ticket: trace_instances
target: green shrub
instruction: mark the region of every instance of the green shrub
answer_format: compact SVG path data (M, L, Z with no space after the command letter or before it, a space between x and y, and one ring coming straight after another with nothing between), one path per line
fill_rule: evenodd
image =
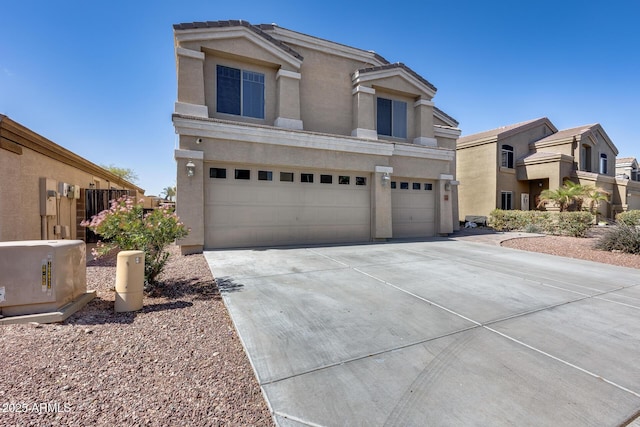
M562 212L532 211L504 210L496 209L490 213L489 221L489 225L495 229L501 231L510 231L543 232L548 234L561 235L566 235L576 237L585 237L587 232L593 223L593 215L588 212Z
M608 229L602 237L600 237L595 246L597 249L609 251L619 251L632 254L640 254L640 227L620 222L617 225Z
M619 223L623 223L629 225L640 225L640 210L629 210L631 211L622 212L616 215L616 221Z
M168 205L164 205L145 214L141 204L134 204L133 197L125 196L111 202L111 208L92 217L90 221L84 221L80 224L90 229L103 239L92 252L96 258L107 254L117 247L121 250L140 250L145 252L145 282L147 291L156 284L156 278L162 271L170 254L166 250L166 247L177 239L184 237L188 234L188 230L173 211L173 208Z

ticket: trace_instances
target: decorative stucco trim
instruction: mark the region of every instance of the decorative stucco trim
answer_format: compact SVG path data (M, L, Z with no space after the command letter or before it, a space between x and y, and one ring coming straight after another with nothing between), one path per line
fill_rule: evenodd
M435 106L435 103L433 101L429 101L424 99L420 99L414 103L414 107L422 106L433 107Z
M374 168L375 173L385 173L392 174L393 172L393 167L389 166L375 166L375 170Z
M392 155L421 158L427 158L436 160L453 161L455 154L454 150L452 150L441 148L434 148L415 145L401 144L396 144Z
M439 137L453 139L457 139L459 138L461 134L461 130L457 128L455 128L443 127L438 125L434 125L434 136Z
M196 118L187 118L174 115L173 121L176 132L181 135L190 135L223 140L251 142L256 143L304 148L387 156L391 156L394 150L393 144L385 142L364 141L356 138L309 132L288 130L266 126L240 124L212 119L205 120Z
M364 93L373 95L376 93L375 89L370 87L359 85L352 90L352 95L354 95L357 93Z
M300 80L301 78L301 73L294 72L286 70L281 69L277 71L276 78L277 79L281 78L279 77L283 77Z
M206 105L190 104L192 103L175 102L174 110L176 114L188 115L189 116L203 117L204 118L208 117L208 108Z
M204 152L202 151L188 150L181 149L178 149L174 150L174 157L176 160L179 159L186 159L203 160L204 158Z
M358 138L368 139L373 140L377 140L378 138L377 131L375 130L361 128L357 128L352 131L351 135Z
M424 146L437 147L437 141L435 138L421 137L416 137L418 138L414 138L413 143L419 145Z
M295 130L303 130L303 124L302 120L287 118L279 117L274 121L274 126L276 127Z
M610 184L614 184L616 182L616 178L612 176L595 173L591 172L579 171L574 171L573 173L577 178L595 181L596 182L602 182Z
M176 55L204 61L205 57L205 56L204 52L196 51L193 50L180 47L176 47Z
M235 26L231 27L203 28L180 30L175 33L175 39L178 44L189 42L203 42L215 40L220 40L236 38L246 38L286 63L297 69L301 66L302 60L296 58L265 39L246 27L240 26Z
M446 180L450 181L454 180L454 176L449 174L440 174L439 176L439 180Z
M352 77L352 83L355 85L359 85L368 82L372 82L392 77L400 77L416 88L417 92L425 93L429 97L431 98L435 96L436 91L412 75L404 69L400 67L395 67L372 72L365 72L363 73L359 70L354 73Z

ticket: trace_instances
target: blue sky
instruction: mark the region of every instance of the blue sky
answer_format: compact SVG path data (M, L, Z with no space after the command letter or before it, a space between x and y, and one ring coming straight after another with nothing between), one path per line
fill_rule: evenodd
M601 2L565 0L513 1L397 1L387 8L371 3L328 0L311 3L289 0L227 2L187 0L176 1L22 0L3 3L0 19L0 112L38 133L97 164L111 164L136 170L146 194L159 194L164 187L175 185L174 148L177 140L170 120L177 92L172 24L195 21L241 19L254 23L275 23L285 28L359 48L376 51L391 62L403 62L439 88L434 100L437 106L458 120L464 135L544 116L548 117L560 129L600 122L623 156L640 156L636 125L640 118L640 8L635 0Z

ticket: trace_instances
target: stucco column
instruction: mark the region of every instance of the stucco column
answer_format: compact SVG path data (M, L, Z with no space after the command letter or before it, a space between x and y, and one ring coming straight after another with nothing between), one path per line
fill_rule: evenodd
M426 146L437 146L437 141L435 137L433 118L434 111L433 109L435 104L431 101L423 99L420 99L414 103L415 123L415 130L416 138L412 141L416 144Z
M438 199L436 203L437 215L437 222L436 227L438 235L447 235L453 232L453 194L452 187L453 175L444 174L440 174L437 184L437 197Z
M174 154L177 165L177 170L176 181L177 185L176 198L176 212L182 221L190 230L189 235L184 238L177 241L183 254L203 252L204 244L204 182L206 175L204 168L204 154L202 151L184 150L175 150ZM187 164L193 165L193 176L189 176L187 169Z
M277 73L276 77L277 91L276 107L277 117L273 125L277 127L298 130L303 130L303 124L300 113L300 94L299 85L301 77L300 73L280 69Z
M351 135L359 138L378 139L376 127L375 108L375 89L365 86L359 85L352 90L353 100L353 129Z
M208 117L208 108L205 104L204 75L204 65L205 53L179 47L176 50L177 72L177 84L178 88L177 101L174 107L176 113L200 117Z
M392 214L391 193L390 176L393 172L393 168L388 166L376 166L373 176L373 193L372 197L373 209L373 226L372 235L374 239L384 239L392 237Z

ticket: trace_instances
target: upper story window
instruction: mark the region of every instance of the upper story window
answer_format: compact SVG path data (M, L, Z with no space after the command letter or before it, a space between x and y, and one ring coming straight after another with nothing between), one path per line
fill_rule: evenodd
M607 155L603 153L601 153L600 156L600 174L607 174L608 167L607 162Z
M407 104L406 102L382 98L377 98L377 133L380 135L384 135L399 138L407 138Z
M512 146L504 144L501 149L501 167L514 169L514 150Z
M255 72L217 65L217 112L237 115L261 119L264 119L264 74Z
M587 145L582 145L580 151L580 170L588 172L591 172L591 147Z

